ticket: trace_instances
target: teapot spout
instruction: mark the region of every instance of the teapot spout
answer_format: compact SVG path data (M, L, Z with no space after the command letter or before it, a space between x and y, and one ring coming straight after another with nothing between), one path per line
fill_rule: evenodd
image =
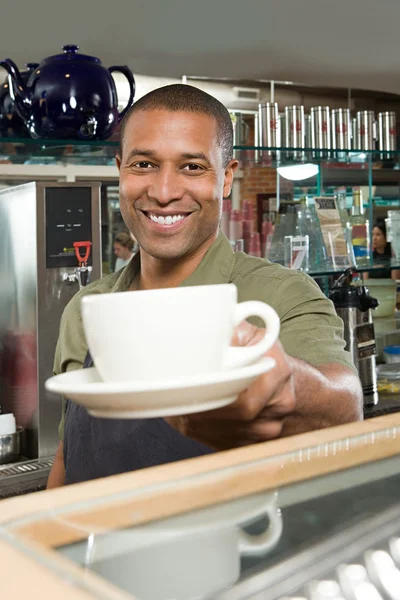
M0 60L0 67L4 68L8 74L10 96L15 104L15 110L24 121L28 120L30 116L30 97L27 90L17 66L11 59L7 58L7 59Z

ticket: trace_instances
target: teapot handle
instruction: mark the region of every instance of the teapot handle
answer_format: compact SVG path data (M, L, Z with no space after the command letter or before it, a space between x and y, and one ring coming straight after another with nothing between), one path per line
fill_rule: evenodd
M27 91L17 66L11 59L7 58L0 61L0 67L3 67L6 71L9 77L10 86L12 86L13 97L11 96L15 106L16 111L21 118L25 121L30 117L30 103Z
M130 88L130 94L129 99L126 106L122 111L118 113L119 117L118 118L118 122L120 122L127 112L132 105L134 99L136 86L135 85L135 80L133 75L130 69L126 66L113 66L108 69L109 73L117 72L121 72L127 78Z

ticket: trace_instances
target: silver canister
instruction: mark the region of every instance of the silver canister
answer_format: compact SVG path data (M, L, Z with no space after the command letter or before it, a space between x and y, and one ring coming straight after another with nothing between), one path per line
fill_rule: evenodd
M312 107L310 112L311 122L311 148L316 149L331 149L331 136L330 113L330 108L327 106L318 106L316 107Z
M281 139L279 123L279 112L277 103L266 102L266 103L259 104L259 121L260 143L261 146L270 147L280 147L281 143Z
M245 122L244 117L242 113L232 113L231 118L233 125L234 145L239 146L245 146L247 143L249 135L249 125Z
M285 146L288 148L295 148L304 149L306 146L306 130L305 121L304 106L297 106L289 106L285 108ZM292 152L294 158L301 158L304 156L304 152Z
M332 137L332 148L336 150L347 150L351 149L352 128L350 114L350 109L341 108L339 109L333 109L331 113Z
M373 111L360 111L356 113L357 127L356 149L361 150L367 150L367 151L376 149L375 148L376 130L375 119L375 115Z
M231 118L233 126L233 138L234 146L246 146L248 141L250 129L248 125L245 121L242 113L231 113ZM234 158L241 160L242 156L242 150L234 150Z
M378 144L379 150L386 151L395 151L397 146L396 129L396 113L389 111L378 113Z
M285 146L292 148L305 148L305 140L306 134L305 123L304 106L289 106L285 108L286 135Z

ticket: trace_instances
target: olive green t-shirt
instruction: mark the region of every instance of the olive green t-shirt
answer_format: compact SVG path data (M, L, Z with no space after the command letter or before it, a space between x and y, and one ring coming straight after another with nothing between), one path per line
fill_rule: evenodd
M301 359L314 366L335 363L343 365L355 371L351 356L344 348L343 331L343 322L336 314L333 304L322 292L312 278L302 272L289 269L263 259L251 257L241 252L234 253L226 237L221 233L208 251L199 266L181 285L183 286L234 283L238 290L238 302L250 300L260 300L272 306L280 317L281 326L279 338L286 353L293 357ZM83 329L81 313L81 299L83 295L127 291L133 279L140 268L140 258L138 252L125 268L92 283L78 292L65 308L60 325L60 332L55 354L54 375L67 371L82 368L88 349ZM63 418L59 430L61 440L63 436Z

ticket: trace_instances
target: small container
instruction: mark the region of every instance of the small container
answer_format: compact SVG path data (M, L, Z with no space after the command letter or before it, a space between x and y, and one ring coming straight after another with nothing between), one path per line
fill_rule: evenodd
M375 149L376 132L376 128L375 115L373 111L358 111L356 117L356 131L357 135L356 142L356 148L360 150L371 150ZM353 142L354 145L354 139Z
M251 235L254 231L254 224L252 220L250 221L245 219L242 223L243 229L244 251L244 252L248 253L249 252Z
M394 364L382 364L377 366L377 384L379 393L388 394L399 394L400 390L400 370L398 364L392 363Z
M379 150L384 150L392 152L396 150L397 135L396 130L396 112L390 111L378 113L378 140ZM387 158L390 158L390 155L387 155Z
M306 131L304 111L304 106L287 106L285 109L286 135L285 140L286 147L291 148L306 148Z
M244 252L244 240L242 239L240 239L235 241L234 250L236 252Z
M388 346L384 347L383 352L384 360L386 364L400 363L400 345L390 345L392 346ZM400 368L399 366L399 370L400 372Z
M352 124L350 114L350 110L346 108L341 108L332 110L331 115L332 137L332 146L334 150L338 150L342 149L346 150L351 149L352 131Z
M258 122L259 130L259 140L261 146L270 147L279 147L281 144L281 140L279 122L279 111L278 104L273 102L267 102L263 104L259 104L259 118Z
M5 464L15 462L20 459L21 451L21 440L23 428L18 426L14 433L0 435L0 464Z
M257 232L255 232L251 234L250 241L250 245L248 254L255 257L261 257L261 251L260 234Z
M222 213L221 220L221 229L224 234L229 238L229 226L230 216L232 208L232 201L229 199L223 199Z
M331 133L330 110L328 106L311 107L311 142L310 147L314 149L331 149Z
M229 228L229 238L231 241L235 241L243 239L243 233L242 214L240 210L232 210L230 215Z
M254 215L253 206L252 202L248 201L249 200L244 200L243 203L243 220L246 221L253 221Z
M5 413L7 414L0 414L0 436L5 435L12 434L16 432L16 422L14 414L10 413Z

